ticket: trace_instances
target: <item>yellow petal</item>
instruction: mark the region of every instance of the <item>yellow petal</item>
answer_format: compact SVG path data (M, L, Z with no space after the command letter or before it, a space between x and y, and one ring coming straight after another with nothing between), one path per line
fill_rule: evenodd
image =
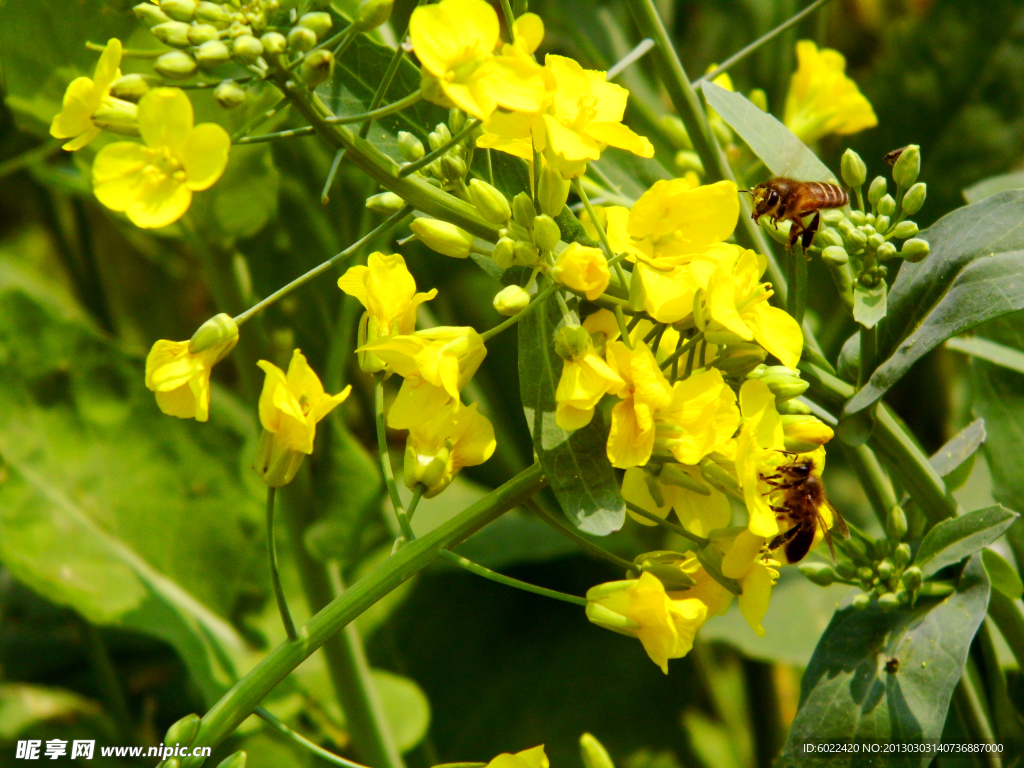
M186 185L173 177L164 177L146 178L138 188L136 195L125 211L129 219L137 226L144 228L158 228L166 226L178 220L189 208L192 198L192 192Z
M760 623L767 611L770 600L773 581L770 569L758 563L752 567L742 583L743 592L737 600L742 614L757 635L762 638L766 633Z
M115 142L102 148L94 160L92 171L93 190L98 200L105 206L115 211L126 211L133 203L145 181L143 170L152 159L152 151L143 145L133 142Z
M388 426L394 429L411 429L431 418L444 408L453 399L444 389L424 381L418 376L405 378L399 392L389 410L387 420Z
M525 54L533 54L543 40L544 34L544 25L541 17L534 13L525 13L517 18L514 22L513 27L516 48Z
M97 64L94 75L95 84L101 95L106 95L110 87L121 75L119 68L122 54L122 45L119 39L111 37Z
M767 540L765 537L755 535L748 530L743 530L736 537L732 545L723 557L721 568L723 573L727 578L742 579L750 570L758 558Z
M632 397L617 404L612 411L612 421L607 446L607 455L613 466L622 469L644 465L650 457L653 447L655 434L653 429L642 424L644 414L638 415L636 404ZM641 409L648 413L645 405Z
M230 135L220 126L213 123L204 123L197 126L189 132L183 146L181 160L187 176L187 185L190 190L197 191L208 189L220 178L226 168L231 142Z
M139 102L138 107L139 131L146 144L153 148L167 147L176 158L182 158L184 145L193 127L193 110L189 97L179 88L156 88L146 93Z
M278 408L275 402L275 393L279 387L287 388L287 380L284 372L272 363L261 359L257 364L265 373L265 378L258 406L260 421L263 428L270 432L277 432L279 428L279 417ZM301 416L301 409L298 414Z
M757 342L781 361L783 365L795 368L800 360L803 346L802 330L794 318L782 309L771 306L765 302L758 305L756 309L745 318Z
M625 470L621 490L624 500L664 520L672 509L677 489L673 486L662 486L665 504L659 507L651 495L645 476L644 470L639 467L632 467ZM636 522L644 526L656 526L655 522L635 513L627 507L627 513Z
M532 58L516 56L501 56L490 58L481 64L475 76L481 87L487 90L497 104L507 109L529 113L536 112L542 107L546 94L546 90L543 70Z
M362 304L364 308L368 308L369 302L369 297L366 283L369 277L369 270L368 266L358 265L349 268L338 280L338 287L347 294L354 297Z
M587 135L601 143L625 150L643 158L651 158L654 154L654 147L647 138L639 135L623 124L616 122L591 122L586 129Z
M569 162L580 162L599 159L601 153L599 145L592 139L563 126L552 115L544 114L544 121L547 143L553 151L563 159Z
M492 456L496 446L493 427L490 421L477 411L477 403L459 408L456 415L455 422L449 436L453 441L451 455L452 471L457 472L463 467L480 465Z
M94 128L91 117L97 106L94 96L96 89L94 82L88 77L78 77L69 84L64 94L62 110L54 117L50 127L51 136L61 139L77 137Z
M287 373L287 385L299 402L308 403L315 403L326 396L321 382L319 378L309 365L307 360L299 349L294 349Z
M190 357L188 353L189 342L179 342L160 339L155 342L147 356L145 371L145 384L150 390L155 391L164 386L170 390L182 385L189 375L190 367Z
M410 35L414 50L421 63L429 71L441 79L449 71L467 62L492 53L499 42L500 29L497 15L493 8L483 0L444 0L439 4L422 6L415 9L410 20Z
M159 408L164 414L182 418L195 418L199 421L206 421L206 418L198 418L197 409L197 401L187 381L186 383L173 390L156 392L155 398Z

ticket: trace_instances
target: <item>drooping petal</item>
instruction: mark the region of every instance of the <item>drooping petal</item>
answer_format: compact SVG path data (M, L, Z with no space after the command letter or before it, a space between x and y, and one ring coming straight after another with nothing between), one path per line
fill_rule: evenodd
M586 129L586 134L601 143L628 151L640 157L651 158L654 154L654 147L647 138L637 134L626 126L618 122L591 122Z
M221 177L227 165L231 142L230 135L220 126L213 123L204 123L197 126L189 132L183 146L181 160L186 173L187 185L190 190L197 191L208 189Z
M389 410L387 420L388 426L394 429L412 429L435 415L451 401L451 396L442 388L431 384L417 376L405 377L399 392Z
M755 310L745 317L746 321L758 343L781 361L783 365L795 368L801 357L803 346L802 330L794 318L782 309L774 307L765 302L758 305Z
M95 109L93 105L94 81L87 77L78 77L69 84L65 92L61 111L54 117L50 127L51 136L61 139L67 139L77 137L93 128L91 116Z
M760 623L767 611L774 581L773 570L757 562L743 580L742 585L743 591L738 600L741 613L748 623L759 637L763 637L767 633Z
M661 486L665 504L659 506L652 496L648 487L644 470L639 467L632 467L625 470L621 490L624 500L664 520L672 510L678 488L674 486ZM634 512L627 507L627 514L635 521L644 526L656 526L655 522Z
M97 106L102 96L106 95L112 85L121 75L119 68L122 55L122 45L120 40L112 37L108 42L97 63L93 79L100 96L97 100Z

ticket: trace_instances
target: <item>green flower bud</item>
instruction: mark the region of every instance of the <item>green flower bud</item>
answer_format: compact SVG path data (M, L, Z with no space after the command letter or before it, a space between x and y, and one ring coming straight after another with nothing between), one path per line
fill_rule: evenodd
M927 192L927 188L926 184L919 182L910 187L904 196L902 203L903 211L908 215L913 215L920 211L925 201Z
M231 60L231 52L226 44L218 40L210 40L197 47L194 53L195 58L199 66L204 69L209 69L224 64Z
M449 152L440 159L440 163L442 172L442 177L449 182L454 182L465 177L468 170L465 160L458 156L453 152Z
M593 350L593 343L588 331L581 326L571 326L565 325L554 336L554 351L564 360L573 361L578 360Z
M169 21L156 25L149 30L158 40L169 46L182 49L191 46L188 36L190 25L180 21Z
M805 403L796 399L790 399L776 404L776 410L781 415L811 415L813 410Z
M277 55L282 54L287 50L288 44L287 39L281 34L277 32L269 32L262 35L260 39L264 49L264 53L268 55Z
M904 242L900 251L900 256L907 261L913 263L921 262L930 252L930 247L928 242L919 238L912 238Z
M398 136L398 141L399 149L402 155L407 161L412 162L418 160L424 156L425 150L422 143L417 137L410 133L405 131L399 131Z
M895 594L892 592L887 592L878 597L878 607L884 611L890 611L898 607L899 601Z
M304 26L297 25L290 30L287 36L288 50L293 53L298 52L306 52L312 49L317 44L317 36L312 30Z
M160 4L160 8L166 15L172 19L183 22L188 22L192 21L195 15L196 7L196 0L161 0Z
M813 245L820 248L825 249L829 247L842 246L843 239L839 232L834 229L829 227L825 227L817 232L814 237Z
M219 313L208 320L196 330L189 342L188 350L192 355L214 348L218 348L218 360L227 355L237 342L238 338L238 327L233 318L225 313Z
M910 597L908 591L902 588L897 590L895 593L897 600L900 605L906 605L909 601Z
M641 564L642 572L650 573L659 579L667 590L684 590L696 585L696 581L688 574L677 566L646 559Z
M139 74L122 75L111 87L111 95L124 101L137 102L151 89L160 85L162 81L158 78L152 76Z
M798 374L769 372L759 379L766 384L775 396L777 402L794 398L803 394L809 388L809 383L801 379ZM784 368L781 366L775 366L772 368Z
M866 223L866 215L864 212L855 209L850 212L848 219L853 226L859 226ZM842 230L842 226L840 223L840 227Z
M711 496L710 489L683 469L680 465L670 463L664 465L657 479L662 485L670 485L683 488L703 496Z
M525 309L530 304L530 295L525 289L517 285L509 285L494 296L493 305L498 314L509 317L516 315Z
M534 221L533 230L533 241L543 253L544 252L553 250L559 241L561 236L559 228L556 222L548 215L544 214L536 217Z
M765 360L767 353L760 345L752 343L742 343L727 346L712 363L714 367L728 374L739 377L744 377Z
M865 247L867 243L867 236L861 229L857 228L858 229L851 229L845 238L846 242L846 249L849 251L857 252Z
M515 256L514 263L522 266L531 267L535 266L539 259L539 251L537 247L531 243L526 241L520 241L515 244ZM556 275L552 274L552 279L556 279Z
M836 245L827 247L823 250L821 255L823 261L830 265L844 265L849 263L849 256L844 247Z
M206 42L218 40L219 36L218 30L210 24L192 24L189 29L188 34L188 38L189 42L196 46L201 45Z
M172 746L178 743L186 746L192 744L198 732L201 720L197 714L189 714L171 725L167 731L163 742L165 745Z
M468 257L474 241L473 235L453 224L436 219L424 218L416 218L409 227L417 236L423 242L431 249L441 254L455 258L464 258Z
M859 227L867 236L869 236L877 231L873 225L876 223L876 215L873 213L867 213L865 216L865 223Z
M894 563L887 558L878 563L877 570L878 575L881 580L886 581L892 576L895 568Z
M876 257L880 260L887 260L893 258L897 255L897 251L896 246L891 242L887 241L878 246L876 253Z
M920 149L918 145L912 144L903 149L893 168L892 175L897 185L908 190L917 180L920 170Z
M864 610L870 605L870 598L867 594L859 593L852 598L851 607L856 610Z
M406 444L405 457L403 469L403 479L407 488L414 490L417 484L421 483L431 491L440 492L448 483L444 482L451 454L450 443L443 445L433 456L418 454L412 440L408 440ZM438 487L443 482L444 486Z
M836 578L836 574L830 566L824 563L804 563L799 566L800 573L811 582L820 586L829 586L835 582Z
M474 179L469 184L469 192L471 200L483 218L493 224L500 226L505 224L511 216L511 208L504 194L488 183L478 179Z
M840 562L836 565L835 569L839 577L845 580L853 580L857 574L857 568L851 563L845 560Z
M232 80L225 80L216 87L213 94L214 98L223 109L232 109L243 104L247 97L247 92Z
M887 193L887 183L885 178L881 176L877 176L871 183L868 194L869 200L873 207L877 205L878 201Z
M901 506L895 505L888 513L886 521L886 532L888 537L894 541L900 541L906 536L908 529L908 522L904 511Z
M858 153L851 149L847 149L841 159L841 175L844 182L848 187L855 188L860 187L865 183L867 170L866 165Z
M693 171L701 175L704 175L704 168L700 157L695 151L683 149L678 151L675 156L674 161L677 171L682 174Z
M896 225L894 229L894 236L899 239L906 239L911 238L917 235L919 231L918 225L912 221L903 221Z
M303 82L310 88L314 88L331 79L334 71L335 61L332 51L321 49L309 53L304 59L300 68L300 76Z
M197 21L208 23L221 28L225 28L230 24L231 18L230 12L222 6L216 3L204 0L196 5L195 16Z
M318 39L322 38L332 27L333 23L330 14L326 12L311 12L302 15L297 22L299 26L309 29L314 32Z
M449 110L448 125L450 131L457 133L461 131L465 124L466 115L461 109L454 107Z
M894 549L893 560L897 568L905 568L909 563L911 559L911 549L909 544L902 542Z
M183 51L170 51L157 58L154 64L154 69L162 76L166 78L183 80L192 77L197 69L196 61L188 54Z
M361 0L357 10L354 25L355 30L359 32L369 32L389 20L392 12L393 0Z
M911 566L905 570L903 575L902 580L907 590L914 592L919 589L923 582L923 573L919 567L915 566Z
M398 212L405 205L405 201L399 196L391 192L386 191L370 197L366 201L366 207L374 212L386 215L392 215Z
M561 174L551 163L542 168L538 184L538 201L543 213L553 218L558 216L562 211L566 203L570 187L570 182L563 179Z
M234 20L228 29L228 39L233 40L244 35L252 35L253 31L250 25Z
M443 123L439 123L435 128L428 136L428 143L434 152L450 142L452 137L448 126Z
M884 234L888 232L890 221L890 217L887 215L879 215L876 219L875 228L878 233Z
M513 265L516 254L516 242L508 237L501 237L492 250L491 256L495 264L502 270L507 269Z
M127 101L106 100L92 115L92 121L98 127L104 130L121 135L138 136L139 130L137 104Z
M217 765L217 768L246 768L247 757L247 753L243 751L239 751L234 753Z
M870 235L867 239L867 245L869 249L876 250L885 242L884 236L876 232L876 233Z
M233 40L231 49L233 59L238 63L244 66L255 63L259 57L263 54L263 46L259 39L251 35L241 35ZM304 60L303 67L304 69L306 64Z
M357 349L364 347L369 342L375 341L380 336L376 319L364 312L361 318L357 335ZM357 351L357 362L361 371L365 373L375 373L385 369L387 364L371 352Z
M891 195L885 193L877 202L877 210L878 214L886 216L892 216L896 210L896 205L895 201ZM875 227L880 230L885 229L879 225Z
M589 733L584 733L580 739L581 757L585 768L615 768L614 764L606 750L596 738Z
M536 209L529 195L524 192L519 192L513 199L512 209L515 223L527 230L531 229L537 214Z
M133 12L138 20L149 28L170 21L170 17L158 7L148 2L142 2L132 8Z

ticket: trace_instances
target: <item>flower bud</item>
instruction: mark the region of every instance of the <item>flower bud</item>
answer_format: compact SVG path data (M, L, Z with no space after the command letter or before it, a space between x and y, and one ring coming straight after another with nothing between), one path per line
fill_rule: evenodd
M149 28L170 21L170 17L158 7L148 2L144 2L136 5L132 9L137 19Z
M309 29L314 32L318 39L322 38L332 27L333 23L330 14L326 12L310 12L302 15L297 22L299 26Z
M867 594L859 593L852 598L851 607L856 610L864 610L870 605L870 598Z
M664 465L657 479L663 485L671 485L683 488L703 496L710 496L710 489L683 469L680 465L668 463Z
M191 44L188 38L189 25L180 21L169 21L156 25L149 30L160 41L169 46L177 48L185 48L190 46Z
M834 229L830 227L825 227L817 232L814 237L813 245L823 249L835 246L842 246L843 242L842 236Z
M111 95L118 99L133 102L137 102L151 89L160 85L162 80L149 75L131 74L123 76L113 83L111 87Z
M448 182L453 183L465 177L468 169L465 161L453 152L449 152L440 159L441 172L442 177Z
M515 244L515 256L514 263L522 266L531 267L535 266L539 259L539 251L537 247L531 243L526 241L520 241ZM555 279L554 274L551 278Z
M770 366L759 379L766 384L775 396L777 402L787 400L801 395L809 388L809 383L802 380L797 372L782 366Z
M642 572L649 573L658 578L667 590L684 590L696 585L696 581L688 574L677 566L648 559L644 559L640 565Z
M446 443L433 456L418 454L412 440L407 440L403 470L403 479L407 488L414 490L417 484L422 483L427 489L434 490L445 478L451 453L451 446ZM440 488L437 492L444 489Z
M530 304L530 295L525 289L517 285L509 285L494 296L493 305L498 314L509 317L516 315L525 309Z
M196 5L195 16L196 20L213 25L219 28L224 28L231 23L231 13L221 5L204 0Z
M376 319L372 317L365 311L361 318L357 335L357 362L361 371L365 373L375 373L385 369L387 364L371 352L361 350L369 342L375 341L379 336Z
M911 549L909 544L902 542L895 548L893 556L893 561L898 568L904 568L910 563L911 557Z
M243 104L247 97L247 92L232 80L225 80L216 87L213 94L214 98L223 109L232 109Z
M161 0L160 4L160 8L166 15L172 19L183 22L188 22L192 21L195 15L196 7L196 0Z
M219 36L218 30L210 24L193 24L189 27L188 34L188 40L192 45L199 46L206 42L218 40Z
M93 113L92 118L94 125L104 130L121 135L138 136L139 132L137 105L132 102L112 99L106 101Z
M217 768L246 768L247 754L245 751L237 751L218 764Z
M890 611L898 607L899 601L895 594L892 592L887 592L878 597L878 607L884 611Z
M219 313L208 320L196 330L189 342L188 353L195 354L212 349L217 349L217 361L223 359L237 343L239 333L237 325L232 317L225 313Z
M879 577L882 581L886 581L892 577L895 567L893 563L890 559L886 558L878 563L877 568L877 572Z
M386 191L370 197L366 201L366 207L374 212L386 215L393 215L403 208L405 202L401 197L394 193Z
M896 225L893 231L894 236L900 240L911 238L917 235L919 231L918 225L912 221L903 221Z
M527 230L531 229L537 214L536 209L529 195L524 192L520 192L513 198L512 209L515 223Z
M298 52L306 52L312 49L317 44L317 36L312 30L304 26L297 25L290 30L287 36L288 50L293 53Z
M829 246L824 249L821 255L823 260L829 265L844 265L849 263L849 256L846 250L841 246Z
M183 51L170 51L157 58L154 64L154 69L162 76L169 79L187 79L194 75L197 69L197 64L191 56Z
M461 131L465 125L466 115L462 110L456 107L449 109L448 126L451 132L457 133Z
M857 574L857 568L851 563L842 559L835 567L836 572L839 577L845 580L853 580Z
M846 185L852 188L860 187L865 183L867 170L866 165L858 153L851 149L847 149L841 159L841 175L843 180Z
M925 201L927 192L927 188L926 184L919 182L910 187L904 196L902 203L903 211L908 215L913 215L920 211Z
M846 239L846 250L855 252L864 248L867 243L867 236L861 229L851 229L848 233Z
M534 220L533 231L533 243L543 252L549 251L553 250L561 238L561 234L558 226L554 219L545 214L536 217Z
M288 44L287 39L281 34L277 32L267 32L261 36L260 40L263 46L264 53L270 55L277 55L282 54L287 50Z
M872 182L869 188L868 197L871 204L875 206L882 197L886 194L887 188L887 183L885 178L881 176L877 176Z
M335 60L332 51L321 49L309 53L304 59L300 68L300 77L307 86L314 89L321 84L328 81L333 75Z
M589 733L584 733L580 739L580 745L582 761L585 768L615 768L614 764L605 748L596 738Z
M354 29L359 32L369 32L389 20L392 12L393 0L361 0L355 16Z
M821 586L829 586L835 582L836 578L836 573L830 566L824 563L804 563L799 566L799 570L802 575L814 584Z
M677 171L681 174L685 174L692 171L700 175L704 175L704 169L702 161L700 157L695 151L691 150L681 149L676 154L674 158L674 163Z
M885 194L878 200L877 207L878 214L881 216L891 217L896 211L896 205L895 201L891 195ZM876 229L882 231L886 228L876 221Z
M551 164L546 164L541 172L538 184L538 202L543 213L553 218L558 216L562 211L566 203L570 187L570 182L563 179L561 173Z
M831 440L834 435L832 428L812 415L796 414L781 415L783 427L786 450L795 453L804 453L812 451Z
M876 217L875 228L878 233L885 234L888 232L890 221L890 215L880 215Z
M436 219L424 218L417 218L411 223L410 228L417 236L423 242L430 248L438 253L455 258L464 258L468 257L474 241L473 235L453 224Z
M893 168L892 174L894 180L898 186L907 189L914 185L919 175L921 159L919 145L912 144L904 148Z
M253 468L268 487L275 488L281 487L290 483L301 466L307 454L293 450L283 440L275 440L275 434L264 429L261 433L257 446Z
M434 152L450 142L452 137L449 129L447 125L443 123L439 123L435 128L428 136L428 143Z
M512 215L510 206L504 194L488 183L478 179L474 179L468 184L470 197L481 216L489 222L499 226L504 225Z
M871 567L865 566L860 566L857 571L857 575L860 580L865 583L870 584L874 578L874 571Z
M767 353L760 345L753 343L741 343L727 346L712 363L714 367L728 374L739 377L746 376L756 367L764 362Z
M867 237L867 245L869 249L876 250L885 242L886 242L884 236L876 232Z
M886 532L889 538L894 541L900 541L906 535L908 528L907 518L904 511L901 506L896 505L888 512L886 523Z
M902 580L907 590L914 592L919 589L923 582L923 573L919 567L915 566L911 566L905 570L903 575Z
M259 57L263 54L263 46L259 39L251 35L241 35L233 40L231 48L233 59L238 63L244 66L255 63ZM304 60L303 67L307 63Z
M912 238L904 242L900 251L900 256L907 261L913 263L921 262L930 252L930 247L928 242L919 238Z
M854 226L859 226L866 223L866 214L859 210L853 209L849 215L849 222ZM843 229L843 223L840 221L840 229Z
M422 143L417 137L410 133L405 131L399 131L397 136L399 149L402 155L407 161L412 162L418 160L424 156L425 150Z
M231 60L231 52L226 44L218 40L211 40L198 46L194 52L195 59L200 67L204 69L209 69L224 64Z
M492 250L491 256L495 264L502 270L507 269L513 265L516 254L516 242L510 238L506 237L501 237Z
M593 343L589 332L581 326L562 326L554 336L554 350L563 360L574 361L581 358L593 349Z
M199 716L193 713L185 716L170 726L166 733L163 742L165 745L172 746L178 743L186 746L192 744L198 732L200 724L200 720Z
M243 35L252 35L253 31L250 25L242 23L234 19L228 29L228 37L231 41Z
M781 415L810 415L812 412L809 406L805 403L796 399L790 399L776 404L776 410Z
M896 247L892 242L886 241L879 246L876 252L877 259L884 261L893 258L897 255L897 251Z
M726 330L717 330L715 331L709 330L705 332L705 338L708 343L718 346L733 345L743 343L744 339L733 332Z

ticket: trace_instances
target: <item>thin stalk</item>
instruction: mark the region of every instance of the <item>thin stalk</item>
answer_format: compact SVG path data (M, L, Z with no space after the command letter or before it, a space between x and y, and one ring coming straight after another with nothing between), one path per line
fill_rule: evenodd
M701 547L707 546L709 540L692 533L683 527L668 521L657 516L630 502L626 501L626 505L629 510L659 525L684 537L692 541Z
M483 341L487 341L503 331L517 323L530 313L545 300L559 289L559 284L553 282L538 293L522 311L481 334Z
M403 535L407 542L417 539L411 528L407 513L401 500L391 464L387 443L384 410L383 372L375 375L374 401L376 430L381 467L390 498Z
M704 336L703 332L698 332L681 346L677 347L676 351L662 362L660 366L663 370L674 364L680 359L682 355L687 353L694 349L698 343L704 340Z
M302 137L313 135L316 131L314 127L310 126L254 136L245 136L233 142L236 145L244 145L267 142L291 138Z
M322 205L326 205L329 201L329 192L335 178L341 162L345 153L344 149L337 150L333 159L331 167L323 188L320 201Z
M644 56L649 51L656 46L654 42L651 38L645 38L628 53L611 67L607 70L606 79L610 81L619 75L627 68Z
M631 323L627 325L623 309L621 305L616 305L614 310L620 333L621 339L628 349L632 350L632 342L630 338L630 332L635 325L639 323L640 316L635 317Z
M97 685L103 701L114 720L119 736L124 743L135 743L134 726L124 691L113 664L106 644L98 627L83 621L87 652Z
M794 247L791 256L793 267L792 283L788 283L787 302L792 308L790 313L799 324L803 324L807 299L808 281L808 260L805 255L802 247L798 249Z
M278 732L288 739L328 762L346 768L367 768L367 767L324 749L304 736L293 730L263 707L257 707L254 713Z
M897 499L891 481L872 450L866 445L853 447L839 441L840 446L858 477L883 530L885 530L888 514L897 503Z
M44 143L0 163L0 178L4 177L18 171L27 166L38 162L58 152L62 148L63 140L57 140Z
M411 526L411 520L413 516L425 490L425 486L421 483L417 483L407 509L406 511L407 517Z
M234 318L235 323L239 326L266 308L339 262L355 254L358 250L384 232L399 224L413 209L409 206L405 206L373 230L339 253L276 291Z
M343 39L341 41L332 52L335 60L340 60L354 42L357 36L353 34L347 36Z
M525 504L530 508L547 524L557 532L579 546L585 551L618 567L639 576L641 569L636 564L624 559L584 538L554 514L550 513L532 498Z
M441 556L445 559L474 574L495 582L524 591L585 607L588 603L587 599L530 584L492 571L449 550L443 550Z
M594 209L578 176L573 181L573 187L583 203L588 215L598 234L606 258L610 263L615 255L606 232L598 219ZM623 281L623 287L626 287Z
M408 176L426 166L445 154L454 146L467 136L481 124L480 120L474 118L466 123L462 130L457 133L446 143L416 161L403 166L397 175L401 178Z
M964 670L954 692L954 700L968 730L976 742L990 744L995 744L994 732L980 695L970 674L970 663ZM989 768L1002 768L1002 759L996 752L985 752L978 755Z
M254 128L277 114L282 104L287 104L287 98L283 96L269 108L260 114L247 121L241 128L232 135L232 142L237 143L250 132Z
M266 510L267 540L268 557L273 588L280 615L289 641L295 641L298 637L295 625L288 606L280 580L276 547L276 540L274 524L274 505L276 493L276 488L268 486Z
M500 3L508 31L510 42L514 44L514 15L509 0L500 0Z
M422 100L422 96L418 90L384 107L354 115L335 116L327 118L326 122L331 124L342 125L362 122L366 120L374 120L400 112Z
M556 291L555 295L561 314L567 325L574 326L579 324L569 308L565 299L560 291Z
M471 535L543 488L547 482L540 464L533 465L459 514L422 537L405 545L371 573L359 580L315 615L299 631L299 641L282 643L274 649L232 687L204 716L193 746L217 746L254 711L266 695L331 636L396 588L434 561L445 548L456 546ZM183 768L198 768L206 758L190 757L182 760Z
M798 23L805 17L830 1L831 0L814 0L816 1L778 26L729 57L712 71L694 80L692 84L695 88L705 81L712 81L778 35Z
M216 81L191 83L187 84L174 84L174 87L186 90L199 90L217 88L224 80L218 80ZM248 83L256 77L255 74L243 77L231 79L236 84L241 84Z
M860 342L860 359L858 375L858 388L863 387L870 378L876 367L877 355L877 326L870 328L861 326L859 330Z

